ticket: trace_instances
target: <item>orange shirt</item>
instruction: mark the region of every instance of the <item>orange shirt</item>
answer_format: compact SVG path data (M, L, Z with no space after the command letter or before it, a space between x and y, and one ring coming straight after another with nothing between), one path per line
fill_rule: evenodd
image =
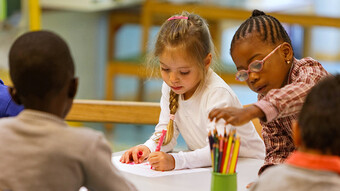
M294 151L289 157L286 161L287 164L292 165L298 167L316 170L327 171L331 171L340 174L340 158L339 156L327 155L321 155L306 153L298 151Z

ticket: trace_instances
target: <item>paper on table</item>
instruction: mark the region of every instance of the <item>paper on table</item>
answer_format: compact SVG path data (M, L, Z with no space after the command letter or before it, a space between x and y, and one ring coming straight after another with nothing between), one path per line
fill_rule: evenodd
M151 167L148 162L146 162L139 164L129 164L121 163L119 160L121 156L115 156L111 158L113 163L119 170L126 172L137 175L148 177L156 177L174 175L179 174L183 174L196 172L211 171L211 168L204 168L186 169L179 170L165 171L156 171L149 168Z

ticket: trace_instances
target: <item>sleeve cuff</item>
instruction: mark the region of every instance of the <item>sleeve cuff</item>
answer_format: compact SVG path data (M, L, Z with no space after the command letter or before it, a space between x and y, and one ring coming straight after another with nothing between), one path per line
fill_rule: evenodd
M258 107L264 112L265 116L266 117L264 121L267 122L269 122L273 120L277 117L278 113L277 109L269 102L268 102L264 100L261 100L259 101L253 104Z
M144 144L146 146L150 149L150 152L154 152L155 151L157 146L155 142L156 141L154 141L151 139L147 140Z
M170 154L174 157L175 161L175 166L174 170L183 169L185 166L183 158L183 152L181 151L178 153L168 153Z

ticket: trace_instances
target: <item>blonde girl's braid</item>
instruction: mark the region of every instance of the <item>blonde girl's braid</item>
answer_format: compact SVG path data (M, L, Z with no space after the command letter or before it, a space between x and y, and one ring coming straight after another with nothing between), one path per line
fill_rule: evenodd
M175 92L171 90L170 93L169 103L170 115L175 115L176 112L178 107L178 101L179 95L175 93ZM168 123L166 136L164 140L163 145L167 145L172 140L174 131L173 122L173 118L170 117L169 123Z
M170 93L169 102L170 115L174 115L176 113L178 106L178 101L179 95L174 92L171 89ZM163 142L163 145L167 145L172 140L173 136L174 129L173 124L173 118L172 120L170 116L170 118L169 122L167 126L167 131L166 136ZM162 133L160 132L154 132L155 138L152 139L158 144L160 137Z

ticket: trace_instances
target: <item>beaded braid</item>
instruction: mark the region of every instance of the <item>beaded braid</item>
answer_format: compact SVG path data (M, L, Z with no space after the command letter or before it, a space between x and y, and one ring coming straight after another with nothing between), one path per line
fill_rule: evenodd
M175 93L175 92L171 90L170 92L169 103L170 115L175 115L175 114L177 110L179 105L178 102L179 95ZM174 129L173 124L174 120L170 118L169 122L167 126L167 131L166 136L163 142L163 145L167 145L172 140L173 136ZM155 132L156 137L153 139L157 144L159 140L161 135L161 132Z
M171 90L170 92L169 103L170 115L174 115L176 112L178 108L178 101L179 95L175 93L175 92ZM166 136L164 140L163 145L167 145L172 140L174 131L173 123L173 119L170 118L167 128L167 131Z
M281 41L289 43L291 46L291 41L286 31L282 25L275 17L268 15L267 15L263 12L258 10L254 10L252 13L251 17L250 17L245 21L244 21L238 29L233 37L231 44L230 53L233 49L233 46L235 42L246 37L247 35L251 33L256 32L262 36L263 36L262 40L265 42L269 42L275 45L276 45L276 43Z

